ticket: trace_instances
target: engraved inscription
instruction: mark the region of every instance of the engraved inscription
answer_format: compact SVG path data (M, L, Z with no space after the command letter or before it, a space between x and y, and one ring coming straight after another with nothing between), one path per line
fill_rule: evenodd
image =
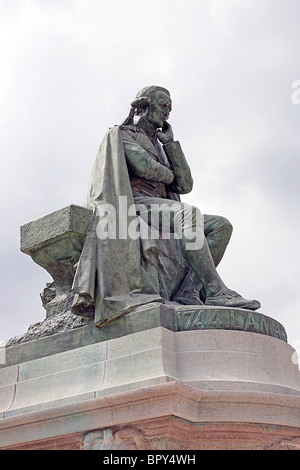
M281 324L275 320L262 314L254 312L250 312L245 310L220 308L213 309L201 308L192 308L184 311L177 310L176 315L176 326L179 331L210 329L225 329L246 331L259 333L277 338L287 342L287 338L285 330Z

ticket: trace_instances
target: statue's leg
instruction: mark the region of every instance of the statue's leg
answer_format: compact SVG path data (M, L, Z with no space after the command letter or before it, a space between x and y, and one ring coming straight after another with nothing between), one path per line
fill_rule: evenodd
M163 221L168 221L168 225L167 230L171 233L177 234L181 241L181 246L184 257L186 258L199 280L205 290L206 296L205 304L210 305L214 305L247 308L255 310L260 307L260 303L255 300L250 300L244 299L238 294L227 287L219 276L214 263L218 263L223 255L231 234L232 228L228 231L227 237L223 238L222 250L217 248L218 240L216 227L224 226L224 219L221 225L221 219L213 221L208 219L208 241L205 236L205 229L203 220L198 209L183 203L164 199L144 197L142 201L135 201L143 204L139 209L140 214L144 211L151 215L151 224L160 230L165 230L166 224L163 228ZM191 240L194 235L195 243ZM223 231L219 230L219 235ZM156 216L160 213L160 217Z
M188 225L187 229L190 235L186 237L186 228L184 223L182 227L182 246L185 255L202 284L206 294L205 303L207 305L226 306L244 308L255 310L260 308L260 303L256 300L251 300L245 299L237 293L229 289L224 283L220 277L215 267L220 261L224 253L232 232L232 227L226 219L220 218L211 219L206 221L208 224L206 228L208 237L204 237L202 246L198 249L187 249L190 245L190 236L191 230ZM196 233L201 230L201 227L197 227L198 220L196 216L189 220L192 225L193 229Z
M232 234L233 229L231 223L225 218L220 216L210 215L204 215L204 232L211 254L215 266L217 267L222 259Z
M215 266L218 266L224 254L232 233L232 225L226 218L214 215L204 215L204 234L206 238L213 261ZM202 304L206 297L205 291L196 273L190 268L173 300L180 303L187 304Z
M200 305L204 303L200 299L200 292L202 288L201 282L195 272L190 268L184 278L180 287L173 298L172 301L185 305Z

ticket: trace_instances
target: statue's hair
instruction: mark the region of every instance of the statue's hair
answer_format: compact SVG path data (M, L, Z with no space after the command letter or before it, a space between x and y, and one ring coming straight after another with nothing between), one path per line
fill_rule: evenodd
M158 92L156 91L161 91L169 95L170 97L170 92L166 89L162 87L158 86L148 86L143 88L137 93L136 98L137 99L138 99L142 97L146 97L150 99L151 100L154 93Z

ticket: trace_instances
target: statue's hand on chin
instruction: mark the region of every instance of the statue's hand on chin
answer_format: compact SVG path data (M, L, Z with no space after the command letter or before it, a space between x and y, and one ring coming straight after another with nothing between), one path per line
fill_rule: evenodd
M158 132L157 136L159 140L162 144L166 144L174 141L174 135L172 127L166 120L165 123L163 125L162 130Z

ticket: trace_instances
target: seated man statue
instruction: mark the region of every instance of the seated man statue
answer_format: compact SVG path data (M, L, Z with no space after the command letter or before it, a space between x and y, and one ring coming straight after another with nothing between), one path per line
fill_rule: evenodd
M122 125L111 128L102 141L92 172L86 206L94 211L73 282L74 300L72 312L83 317L94 317L96 326L100 326L142 305L154 302L171 302L181 304L235 307L256 310L261 306L257 300L248 300L226 286L216 269L223 256L232 232L232 225L223 216L201 215L199 210L180 201L180 195L192 191L193 182L189 166L178 141L174 141L172 127L167 121L172 108L170 93L162 87L150 86L140 90L132 103L129 115Z

